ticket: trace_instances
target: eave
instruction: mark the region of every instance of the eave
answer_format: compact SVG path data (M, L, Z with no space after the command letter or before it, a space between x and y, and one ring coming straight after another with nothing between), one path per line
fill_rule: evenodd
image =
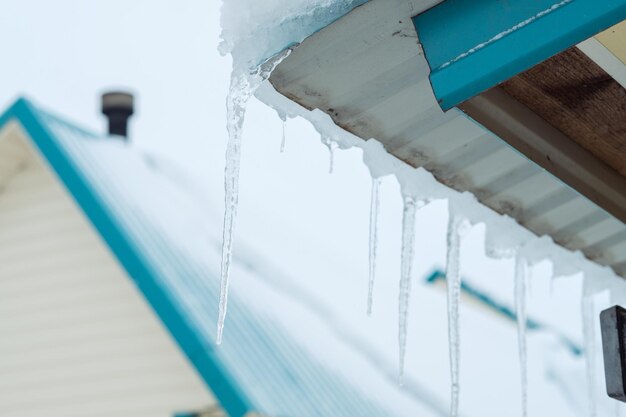
M277 91L308 109L319 109L327 113L337 125L365 140L376 137L391 154L413 166L427 168L441 182L459 191L470 191L485 205L500 213L509 215L536 235L548 235L565 248L582 251L587 257L626 276L626 229L623 212L626 189L624 177L603 160L553 126L514 98L510 107L491 103L491 110L500 115L512 114L511 108L525 107L524 114L542 122L530 125L523 119L515 119L522 132L518 143L461 104L470 117L455 107L445 112L440 105L441 101L431 87L430 69L411 19L440 2L372 0L303 41L273 73L270 80ZM468 106L487 99L487 95L478 95L465 102ZM531 147L529 133L539 138Z

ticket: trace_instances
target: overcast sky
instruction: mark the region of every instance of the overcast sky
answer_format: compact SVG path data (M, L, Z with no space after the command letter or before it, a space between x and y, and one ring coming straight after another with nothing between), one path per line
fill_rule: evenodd
M207 176L209 164L200 164L200 160L219 160L212 155L221 152L223 147L224 101L229 71L229 59L220 57L216 50L219 32L219 1L112 0L100 1L64 0L48 1L27 0L6 3L0 18L0 34L3 40L3 62L0 80L0 102L3 108L18 96L25 95L39 104L95 129L104 129L98 106L98 94L105 89L120 87L133 89L138 95L137 114L132 124L133 140L140 146L162 152L187 163L193 159L195 168Z

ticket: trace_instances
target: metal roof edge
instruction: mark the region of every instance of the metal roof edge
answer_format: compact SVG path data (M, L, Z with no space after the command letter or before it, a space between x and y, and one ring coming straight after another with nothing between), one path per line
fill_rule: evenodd
M215 353L216 347L209 345L197 335L181 309L177 308L176 300L158 284L156 277L158 273L132 239L119 224L97 191L92 188L89 181L63 149L41 119L35 106L27 98L20 97L0 117L0 130L11 120L17 120L73 198L142 293L202 378L230 417L241 417L254 412L251 402L227 369L223 367Z
M447 0L413 18L418 37L431 68L430 76L434 92L443 110L448 110L486 90L528 69L550 57L622 21L626 15L626 0L608 0L601 2L590 0L541 0L530 3L523 2L511 3L505 1L477 2L470 0Z

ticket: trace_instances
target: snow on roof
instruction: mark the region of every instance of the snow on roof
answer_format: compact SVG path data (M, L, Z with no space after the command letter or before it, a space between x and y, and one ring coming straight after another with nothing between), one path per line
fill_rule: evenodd
M257 304L240 286L233 289L228 330L223 345L216 347L214 340L218 293L219 225L208 224L200 206L184 189L155 169L154 163L118 139L99 136L79 128L37 108L21 98L0 119L0 127L13 117L18 119L37 147L146 297L201 375L231 416L241 416L253 411L268 416L352 416L356 415L383 416L395 415L387 406L372 399L328 363L315 357L280 324ZM247 258L248 265L241 261L236 266L239 276L253 276L254 258ZM267 289L257 288L252 295L272 296ZM247 284L252 285L256 280L248 278Z

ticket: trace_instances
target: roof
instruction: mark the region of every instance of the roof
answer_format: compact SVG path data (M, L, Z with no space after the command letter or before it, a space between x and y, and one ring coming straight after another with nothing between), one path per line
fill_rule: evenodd
M463 279L461 285L461 293L470 300L485 307L497 315L502 317L513 323L517 323L517 314L512 306L507 305L493 296L474 286L471 282L467 282ZM541 321L536 320L532 318L527 318L526 323L527 329L531 331L546 331L554 333L563 345L567 347L574 355L582 355L583 351L582 347L566 335L560 333L559 329L553 328L549 325ZM439 282L445 282L446 276L444 271L436 269L427 276L425 280L428 284L435 285Z
M149 302L177 342L230 416L256 415L296 417L327 415L351 417L355 415L384 416L392 414L370 400L343 377L327 367L293 339L282 326L264 314L249 307L236 291L231 291L228 324L223 344L217 347L214 342L220 276L213 265L197 250L218 251L192 221L194 212L189 210L189 200L180 189L160 176L141 155L130 151L124 142L89 132L40 109L25 99L19 99L0 118L0 129L12 121L18 121L116 257Z
M424 167L442 183L458 191L471 191L481 203L499 213L508 215L537 236L547 235L560 245L572 251L580 251L588 258L603 266L609 266L618 274L626 276L626 226L614 212L623 213L626 179L588 153L560 131L517 101L493 92L498 97L476 96L482 106L470 115L455 108L443 112L431 85L429 64L417 42L417 33L410 18L441 2L435 0L429 1L389 2L385 0L372 0L305 39L272 73L270 81L277 91L307 109L318 109L328 114L338 126L364 140L376 139L394 156L414 167ZM480 111L498 120L499 132L490 127L486 117L478 118ZM518 144L503 136L514 131ZM576 190L565 182L581 184Z

